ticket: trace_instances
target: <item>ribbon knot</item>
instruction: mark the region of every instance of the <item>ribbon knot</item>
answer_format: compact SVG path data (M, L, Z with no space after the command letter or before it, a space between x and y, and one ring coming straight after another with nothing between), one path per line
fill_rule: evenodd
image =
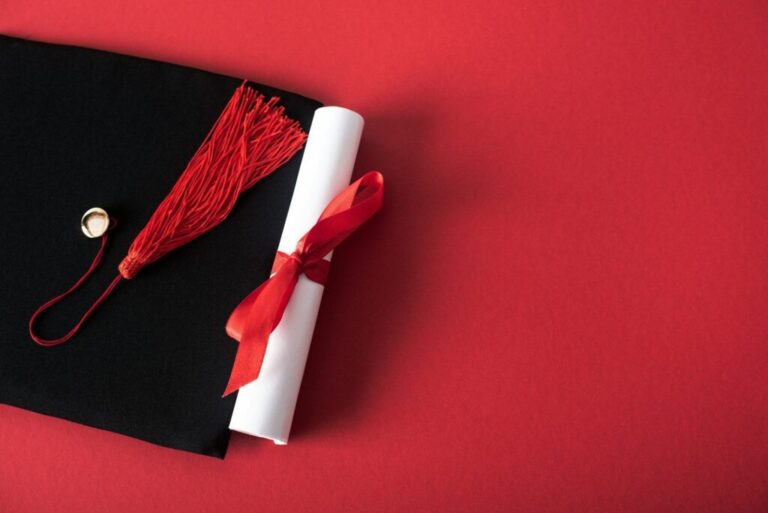
M326 284L328 275L330 268L330 262L323 258L311 258L299 250L295 250L292 254L288 254L278 250L272 269L272 274L277 273L282 266L289 261L293 261L301 274L305 275L312 281L322 285Z
M277 252L270 277L241 301L230 316L226 326L227 334L240 343L224 397L258 378L270 335L280 322L299 278L302 274L312 281L324 285L330 268L329 262L325 257L346 238L376 213L381 208L383 192L383 177L379 172L371 171L343 190L328 204L316 223L300 240L292 253Z

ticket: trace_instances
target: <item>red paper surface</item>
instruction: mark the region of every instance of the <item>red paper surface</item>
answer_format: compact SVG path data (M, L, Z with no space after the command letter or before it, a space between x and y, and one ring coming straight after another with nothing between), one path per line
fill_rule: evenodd
M356 176L371 168L382 169L387 179L386 209L336 253L300 398L291 443L285 447L235 434L226 461L188 454L12 408L0 407L0 508L1 512L506 511L768 511L768 126L768 5L761 1L514 2L323 2L308 1L6 0L0 3L0 32L47 41L76 44L196 66L269 83L360 111L367 119Z

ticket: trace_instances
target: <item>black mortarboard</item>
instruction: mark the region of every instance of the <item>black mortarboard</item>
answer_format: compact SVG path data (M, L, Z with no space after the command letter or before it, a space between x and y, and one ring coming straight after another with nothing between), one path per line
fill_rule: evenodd
M226 452L234 396L222 398L237 347L223 329L229 315L241 299L269 274L295 183L302 152L242 195L229 218L217 228L147 267L139 278L115 291L70 343L45 349L33 343L26 328L31 315L42 302L66 289L87 268L100 244L80 234L80 217L92 206L104 207L118 221L100 267L81 288L38 320L37 329L44 335L65 332L111 281L130 244L173 186L242 80L178 66L82 48L38 43L0 36L0 208L3 215L0 249L0 402L143 439L160 445L221 457ZM319 102L252 82L250 86L267 97L278 96L286 114L307 131Z

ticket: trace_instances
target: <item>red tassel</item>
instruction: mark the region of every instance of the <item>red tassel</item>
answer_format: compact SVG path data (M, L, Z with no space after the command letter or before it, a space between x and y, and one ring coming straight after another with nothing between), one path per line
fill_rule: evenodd
M240 194L289 160L303 145L307 137L297 122L285 116L283 107L276 106L278 98L274 97L268 100L243 83L236 91L212 129L168 195L160 204L146 225L130 246L128 253L119 266L120 274L127 279L133 278L143 267L213 228L228 216Z
M34 324L40 314L69 295L85 281L99 263L106 241L105 233L101 248L87 272L67 291L42 305L30 318L29 331L31 338L41 346L53 346L66 342L77 332L85 321L112 291L122 278L131 279L146 265L212 229L228 216L240 194L287 162L305 143L307 136L298 123L284 115L284 107L276 105L280 98L267 99L243 83L235 92L216 122L168 195L159 205L146 225L134 240L119 267L119 274L97 300L65 336L55 339L44 339L35 333Z

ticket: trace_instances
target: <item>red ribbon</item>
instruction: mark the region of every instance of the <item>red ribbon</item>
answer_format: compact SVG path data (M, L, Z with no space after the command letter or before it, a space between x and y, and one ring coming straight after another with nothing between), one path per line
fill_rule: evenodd
M224 397L258 378L270 334L280 322L300 275L304 274L314 282L325 284L329 266L325 257L345 239L379 210L382 204L383 188L383 177L379 172L371 171L347 187L331 201L320 216L317 223L302 237L291 255L278 251L272 270L272 276L243 300L232 313L226 325L227 334L240 343Z

